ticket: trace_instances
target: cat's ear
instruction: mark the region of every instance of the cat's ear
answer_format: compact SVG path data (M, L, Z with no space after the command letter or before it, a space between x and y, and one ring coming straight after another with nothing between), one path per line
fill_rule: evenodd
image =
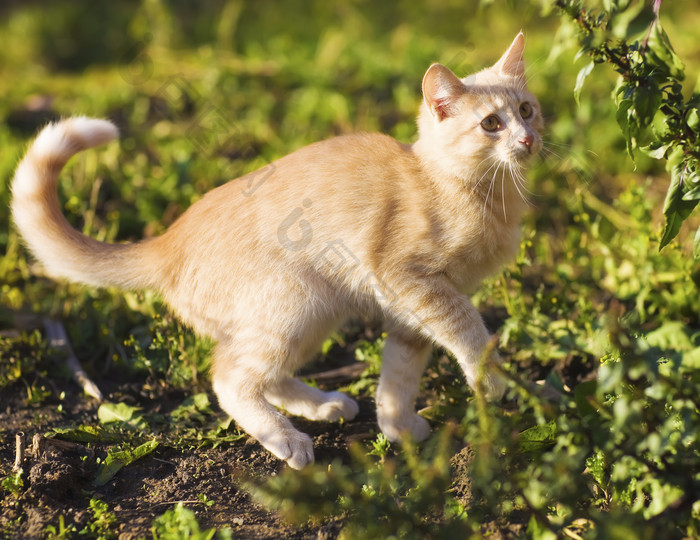
M466 89L462 81L447 68L440 64L434 63L427 71L423 79L422 87L424 99L428 108L432 115L440 121L449 116L453 113L455 103L461 95L465 93Z
M509 48L494 66L499 74L512 77L521 78L525 76L523 55L525 42L523 33L521 31L515 38Z

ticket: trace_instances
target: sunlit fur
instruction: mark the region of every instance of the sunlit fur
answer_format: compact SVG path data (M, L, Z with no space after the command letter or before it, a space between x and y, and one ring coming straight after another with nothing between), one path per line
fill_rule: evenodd
M410 146L378 133L339 137L305 147L264 168L211 191L189 209L162 236L132 244L109 245L88 238L71 228L61 213L56 193L59 171L75 152L113 140L118 132L110 122L75 117L44 128L17 169L12 188L13 219L31 251L51 275L94 285L156 289L181 319L199 333L217 340L211 379L220 404L236 423L275 455L299 469L313 460L313 444L276 407L316 420L352 419L359 406L346 395L312 388L292 376L315 352L327 335L350 317L360 314L384 318L388 334L377 398L378 426L390 440L398 440L406 431L419 440L429 435L429 424L413 411L420 378L434 342L453 352L472 387L483 388L489 398L499 398L504 388L499 378L479 367L489 335L467 295L515 254L519 245L519 221L525 206L523 169L526 161L541 148L541 115L536 99L526 91L522 59L523 38L520 34L495 66L461 80L439 64L430 67L423 81L424 98L419 117L419 139ZM485 117L496 114L502 129L489 133L480 124ZM534 114L525 120L518 113L522 101L530 102Z

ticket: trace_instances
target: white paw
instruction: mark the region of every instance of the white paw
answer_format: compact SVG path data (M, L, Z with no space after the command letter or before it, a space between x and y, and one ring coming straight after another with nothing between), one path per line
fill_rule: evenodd
M485 398L489 401L499 401L503 396L507 386L504 378L494 373L486 373L481 381L481 385L484 391ZM471 377L467 375L467 381L470 387L476 392L478 387L475 380Z
M378 418L379 427L390 442L400 442L406 434L410 434L414 440L421 441L427 438L431 434L431 429L427 420L415 413L412 413L401 418L387 418L380 416Z
M311 438L307 435L292 428L293 429L285 429L275 433L270 433L260 437L259 442L269 451L278 458L287 462L289 466L295 469L301 469L307 465L314 462L313 443Z
M316 415L318 420L323 420L332 422L340 420L342 418L346 420L352 420L359 412L359 407L355 400L340 392L329 392L326 394L327 400L316 409Z
M489 373L484 378L483 384L485 392L485 396L488 401L499 401L504 395L506 388L506 381L500 376L494 373Z

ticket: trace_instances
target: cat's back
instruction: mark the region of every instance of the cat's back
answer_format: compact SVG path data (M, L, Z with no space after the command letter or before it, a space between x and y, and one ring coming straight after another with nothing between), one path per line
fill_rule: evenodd
M179 244L181 240L196 238L198 243L204 235L213 241L222 236L244 237L256 234L261 237L269 237L283 219L297 209L304 212L304 219L318 223L329 220L339 226L367 219L376 213L373 209L382 208L399 193L409 193L402 186L415 183L422 174L419 163L410 146L402 143L387 135L376 133L358 133L339 136L313 143L277 160L258 170L231 181L210 191L188 209L180 219L163 235Z
M289 165L292 172L303 172L308 181L308 173L330 172L339 173L344 177L356 175L369 176L378 181L391 175L392 171L410 171L417 168L417 160L410 147L385 134L377 133L358 133L339 136L308 145L279 160L279 164L283 169ZM322 177L320 181L329 181L336 178Z

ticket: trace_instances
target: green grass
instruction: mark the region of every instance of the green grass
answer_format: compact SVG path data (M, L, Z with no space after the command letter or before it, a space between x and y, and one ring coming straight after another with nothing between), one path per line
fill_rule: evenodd
M126 241L160 233L187 207L212 188L316 140L352 131L383 131L407 142L413 141L422 74L436 60L464 75L494 61L521 27L526 33L530 86L545 108L547 150L530 173L533 210L527 218L521 256L476 293L475 302L494 320L510 377L513 406L507 411L481 402L466 391L453 364L438 354L424 383L425 414L443 430L422 448L388 449L382 441L355 446L350 463L323 463L300 473L289 470L267 482L253 482L249 489L290 518L321 523L342 518L347 537L425 534L434 538L483 534L484 523L518 523L522 535L545 538L563 534L639 537L698 535L700 515L697 394L700 387L700 267L690 256L692 223L683 227L679 239L659 253L663 196L669 180L661 164L643 155L633 165L614 117L614 74L599 68L586 82L578 106L573 97L576 75L586 60L574 61L575 44L554 13L543 18L535 5L502 1L483 8L473 1L396 2L270 2L133 0L120 2L31 2L4 9L0 25L0 96L0 300L0 389L26 387L26 407L59 397L50 382L56 368L40 330L43 316L62 319L78 357L90 373L103 373L106 358L111 372L139 384L160 379L167 388L184 389L191 396L168 416L136 410L117 424L95 422L102 440L114 445L114 453L136 451L155 427L163 445L181 449L237 443L240 435L214 415L206 398L209 342L196 337L171 317L155 294L93 289L51 281L34 265L8 221L9 179L32 134L48 117L84 114L114 118L123 132L119 143L74 158L61 176L60 195L66 216L78 228L103 241ZM687 69L689 90L700 77L699 13L689 0L662 4L662 21ZM169 538L188 530L192 537L212 538L214 529L200 530L193 514L178 506L153 523L154 537ZM363 397L375 383L379 342L362 344L357 355L371 367L350 389ZM107 537L115 526L108 506L94 502L91 535ZM472 498L466 500L454 456L465 442L475 451L467 470ZM555 404L532 393L527 381L545 377L565 395ZM78 530L61 518L49 533L67 538ZM2 488L20 492L22 477L5 473Z

